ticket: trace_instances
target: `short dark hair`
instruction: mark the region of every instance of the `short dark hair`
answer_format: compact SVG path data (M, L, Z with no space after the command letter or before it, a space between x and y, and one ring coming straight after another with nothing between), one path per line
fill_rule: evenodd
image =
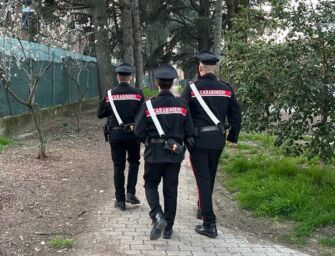
M132 73L118 72L116 73L120 76L130 76L131 74Z
M126 82L130 80L130 78L131 74L124 75L124 72L122 76L121 73L118 73L120 82Z
M158 86L162 89L170 89L172 87L173 83L173 79L157 79Z

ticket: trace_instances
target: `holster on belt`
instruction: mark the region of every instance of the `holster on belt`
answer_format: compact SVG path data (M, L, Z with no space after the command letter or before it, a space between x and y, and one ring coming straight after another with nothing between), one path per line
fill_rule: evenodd
M134 123L128 123L130 124L125 124L123 127L124 131L127 132L133 132L134 130Z
M184 151L184 144L181 143L177 140L169 138L148 138L147 136L145 143L146 147L147 146L151 143L156 143L163 144L163 149L173 154L182 154Z
M182 154L184 151L184 145L178 142L177 140L173 139L166 139L163 146L164 150L166 150L173 154Z
M116 126L112 128L112 131L118 131L123 130L123 131L128 133L133 132L134 132L134 123L130 123L128 124L123 124L120 126Z

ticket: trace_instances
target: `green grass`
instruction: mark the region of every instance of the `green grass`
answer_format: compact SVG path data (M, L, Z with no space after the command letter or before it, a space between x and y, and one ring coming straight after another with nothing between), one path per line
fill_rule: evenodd
M245 141L256 142L261 145L264 146L269 147L273 147L273 144L275 140L275 136L259 133L260 134L250 133L242 133L239 138L240 141Z
M238 145L237 143L237 148L240 150L250 150L255 148L255 145L249 144L239 143Z
M72 239L67 239L56 237L58 238L53 238L49 243L52 248L56 249L60 249L71 248L74 244L74 240Z
M9 139L5 137L0 137L0 150L1 150L6 146L12 144L12 141Z
M156 96L158 94L158 90L151 90L147 87L146 87L142 89L144 90L143 91L144 95L146 98Z
M257 216L263 216L272 217L276 219L287 219L295 222L294 235L297 241L301 238L307 237L318 228L335 224L335 166L329 166L328 169L319 169L317 161L308 161L306 157L285 157L280 154L280 150L273 147L272 144L275 139L271 136L267 136L260 134L242 134L241 139L241 145L236 148L231 149L227 148L221 159L221 163L225 171L228 175L225 184L230 191L235 192L235 196L241 207L250 210ZM250 144L245 144L247 140Z
M335 237L322 237L319 239L319 243L327 247L335 247Z

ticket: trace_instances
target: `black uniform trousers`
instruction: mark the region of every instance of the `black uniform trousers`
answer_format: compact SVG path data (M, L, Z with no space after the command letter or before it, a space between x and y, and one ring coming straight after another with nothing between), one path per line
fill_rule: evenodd
M167 222L166 230L172 229L176 213L177 201L178 179L181 163L155 163L145 162L145 169L144 174L145 186L144 184L145 189L146 197L149 204L151 210L149 214L152 220L155 220L156 213L161 213L164 217ZM163 180L163 186L164 208L164 213L159 200L158 186L162 178Z
M112 158L114 166L114 176L115 196L117 201L125 201L125 174L124 174L126 162L126 153L128 153L128 158L127 158L129 165L128 177L127 182L127 193L135 195L136 191L137 177L138 176L140 153L140 142L136 140L122 140L118 141L114 141L110 143L111 147Z
M223 149L218 150L214 149L206 149L202 148L192 147L190 150L190 158L198 189L199 199L198 204L204 224L207 225L214 223L216 223L216 217L213 210L212 195L214 187L216 173L221 153Z

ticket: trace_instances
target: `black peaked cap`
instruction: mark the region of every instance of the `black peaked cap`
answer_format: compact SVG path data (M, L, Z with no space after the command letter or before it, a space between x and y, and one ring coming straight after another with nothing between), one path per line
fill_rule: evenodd
M129 75L133 73L134 71L134 67L128 63L124 62L122 63L121 63L115 68L115 72L120 74Z
M219 60L213 53L208 50L202 50L198 52L197 59L202 63L206 65L216 65L216 64Z
M177 71L176 70L172 65L168 64L161 64L161 65L157 67L154 71L154 75L156 79L168 80L172 80L178 77Z

